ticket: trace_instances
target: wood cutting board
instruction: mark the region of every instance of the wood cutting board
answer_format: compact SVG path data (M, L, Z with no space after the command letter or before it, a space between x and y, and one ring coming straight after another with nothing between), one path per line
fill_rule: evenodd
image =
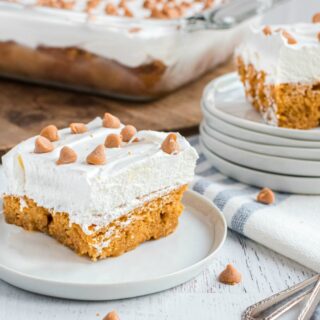
M203 89L208 82L220 75L234 70L230 61L208 73L198 80L159 100L146 103L121 101L99 96L45 87L2 79L0 85L0 156L21 141L39 133L42 128L49 124L54 124L59 128L66 127L72 122L87 122L98 116L103 116L104 112L109 112L118 116L123 123L129 123L134 125L139 129L147 129L169 131L178 131L185 135L196 133L202 117L200 107L200 101Z

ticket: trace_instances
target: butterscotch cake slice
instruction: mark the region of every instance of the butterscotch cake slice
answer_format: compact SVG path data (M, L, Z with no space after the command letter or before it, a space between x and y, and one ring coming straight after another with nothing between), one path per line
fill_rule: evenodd
M314 17L314 22L309 24L284 25L280 26L264 26L257 30L252 30L251 37L236 50L236 58L239 75L245 87L246 95L255 107L262 115L266 123L281 127L301 129L313 128L319 125L320 116L320 24Z
M137 131L134 126L121 124L118 118L107 113L103 119L97 118L88 124L74 123L68 128L59 130L53 125L44 128L39 135L19 144L2 158L4 170L7 180L7 189L4 195L4 215L7 222L31 230L40 231L48 234L81 255L86 255L95 260L119 255L134 248L145 241L166 236L174 231L178 223L178 219L183 209L181 198L189 182L193 179L197 153L183 137L177 133L169 133L150 131Z

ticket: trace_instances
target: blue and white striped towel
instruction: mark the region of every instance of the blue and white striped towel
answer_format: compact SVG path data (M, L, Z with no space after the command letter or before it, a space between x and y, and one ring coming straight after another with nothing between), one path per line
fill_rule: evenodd
M225 217L229 228L244 235L249 238L254 240L277 252L294 260L320 273L320 196L315 196L297 195L281 193L276 193L276 202L272 205L266 205L256 202L256 196L259 191L256 187L245 185L223 175L205 158L200 149L198 137L192 137L190 140L191 144L196 148L200 155L196 171L196 176L191 186L193 190L203 195L214 203L223 213Z

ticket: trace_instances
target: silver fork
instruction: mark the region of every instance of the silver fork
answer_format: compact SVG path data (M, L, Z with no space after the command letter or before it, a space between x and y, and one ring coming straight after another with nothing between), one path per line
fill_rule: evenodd
M320 300L320 275L316 275L311 278L306 280L261 301L247 308L242 317L243 320L255 320L259 319L268 320L274 320L278 318L290 309L308 297L306 304L299 316L298 320L306 320L310 318ZM266 314L268 310L272 311Z

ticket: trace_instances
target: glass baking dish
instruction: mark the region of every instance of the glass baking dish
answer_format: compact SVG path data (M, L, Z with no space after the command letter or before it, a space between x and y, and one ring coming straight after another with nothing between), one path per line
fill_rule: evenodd
M142 19L101 15L91 16L83 12L24 5L14 2L0 1L0 75L7 77L83 90L122 98L144 100L156 98L168 93L193 80L227 59L245 35L248 23L226 30L189 30L185 18L170 20Z

